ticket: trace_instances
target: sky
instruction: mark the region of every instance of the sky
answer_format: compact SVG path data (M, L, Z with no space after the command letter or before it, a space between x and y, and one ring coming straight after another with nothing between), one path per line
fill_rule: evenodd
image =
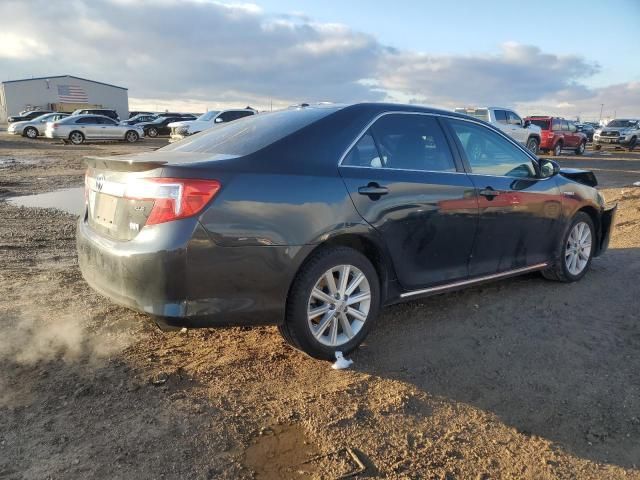
M469 1L397 0L393 2L345 1L257 0L253 2L197 0L1 0L0 5L0 80L69 74L128 87L131 109L200 111L250 105L260 109L280 108L294 103L324 101L338 102L383 101L424 104L449 109L459 106L503 106L515 108L522 114L551 114L597 121L602 108L603 117L640 116L640 0L620 0L569 2L547 1ZM74 15L59 23L61 6Z

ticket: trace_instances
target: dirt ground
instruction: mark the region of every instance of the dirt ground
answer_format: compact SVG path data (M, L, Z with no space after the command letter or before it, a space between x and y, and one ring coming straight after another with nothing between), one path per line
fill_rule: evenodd
M579 283L566 285L546 281L536 274L387 308L364 346L353 354L353 368L338 372L285 346L274 327L223 329L162 333L145 317L114 305L89 289L78 271L74 246L75 218L57 210L14 207L5 198L82 185L83 155L146 150L164 145L164 139L148 140L133 146L112 143L77 147L0 135L0 479L161 479L235 479L336 478L365 466L358 478L496 479L569 479L640 478L640 186L640 152L587 152L587 156L563 155L560 164L594 169L607 200L620 202L611 250L593 262L592 271Z

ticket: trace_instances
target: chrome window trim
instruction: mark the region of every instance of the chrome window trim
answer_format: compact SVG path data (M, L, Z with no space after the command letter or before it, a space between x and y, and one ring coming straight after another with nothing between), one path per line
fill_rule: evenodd
M436 286L419 290L411 291L400 294L401 299L417 295L447 290L453 288L460 287L472 284L518 274L542 269L548 266L548 262L544 262L538 264L498 273L450 283Z
M472 172L455 172L401 169L387 169L383 167L378 168L372 167L365 167L350 165L342 165L342 163L351 150L360 140L377 120L387 115L397 114L412 115L419 115L453 119L475 124L500 135L523 152L526 156L539 165L538 160L529 150L525 148L512 138L497 128L491 128L479 121L472 118L462 118L457 116L438 113L426 112L398 111L387 111L379 114L372 119L361 131L349 145L340 158L337 167L364 168L371 168L377 170L387 170L429 172L446 173L461 173L475 175L522 179L532 177L515 177L503 175L495 175L477 174ZM535 177L535 179L541 180L547 178L541 178Z

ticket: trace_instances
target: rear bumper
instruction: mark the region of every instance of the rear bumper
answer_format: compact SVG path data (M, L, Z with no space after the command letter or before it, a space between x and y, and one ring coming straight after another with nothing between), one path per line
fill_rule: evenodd
M83 219L79 221L76 236L79 266L84 278L93 289L120 305L157 317L165 326L206 327L225 325L279 324L283 322L288 288L297 270L298 260L307 247L265 246L237 247L221 247L213 243L196 218L191 218L145 228L132 240L126 242L109 240L93 231Z
M598 248L594 256L598 256L604 253L608 248L613 229L617 208L617 204L613 204L605 207L601 215Z

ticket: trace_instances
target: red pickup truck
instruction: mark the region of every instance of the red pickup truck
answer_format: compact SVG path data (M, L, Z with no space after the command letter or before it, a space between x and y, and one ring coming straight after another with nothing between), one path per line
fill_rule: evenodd
M545 153L552 151L554 156L559 156L564 148L574 150L578 156L584 153L588 139L584 133L578 131L577 127L573 122L562 118L549 116L532 116L525 119L541 128L541 135L540 152Z

